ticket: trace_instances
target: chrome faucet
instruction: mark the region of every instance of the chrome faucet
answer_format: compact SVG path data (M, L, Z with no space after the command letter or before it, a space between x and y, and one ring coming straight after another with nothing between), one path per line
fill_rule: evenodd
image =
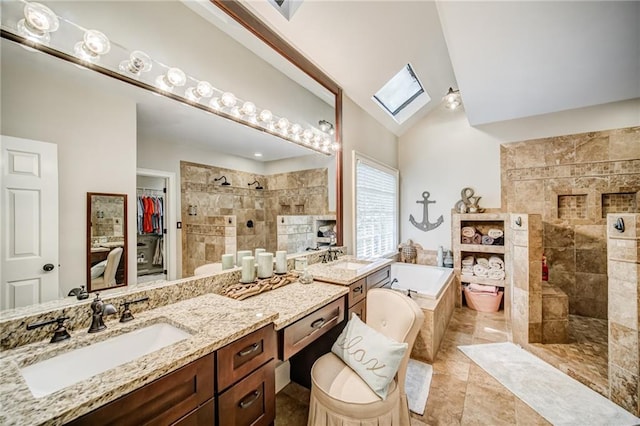
M96 293L96 297L91 305L92 315L92 322L88 332L93 333L105 330L107 326L104 324L103 317L106 315L117 314L117 309L111 304L105 304L99 297L99 293Z

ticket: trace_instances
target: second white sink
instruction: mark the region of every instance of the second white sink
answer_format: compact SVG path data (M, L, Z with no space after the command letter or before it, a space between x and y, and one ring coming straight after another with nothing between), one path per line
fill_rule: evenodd
M23 367L20 371L33 395L37 398L42 397L140 357L190 337L189 333L166 323L159 323L142 328L84 347L69 351L48 359Z

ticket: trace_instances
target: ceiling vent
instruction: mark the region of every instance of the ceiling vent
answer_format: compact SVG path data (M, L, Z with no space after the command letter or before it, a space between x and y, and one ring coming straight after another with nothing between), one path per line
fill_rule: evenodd
M303 0L268 0L270 4L272 4L276 10L278 10L287 20L291 20L294 14L300 6Z

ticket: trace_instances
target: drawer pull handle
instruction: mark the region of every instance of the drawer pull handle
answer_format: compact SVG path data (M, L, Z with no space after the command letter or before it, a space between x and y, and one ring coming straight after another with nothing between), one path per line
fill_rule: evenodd
M355 287L353 290L354 293L362 293L362 286L357 286L359 287Z
M260 344L259 343L255 343L245 348L239 352L238 353L239 356L242 357L246 356L256 351L260 348Z
M259 390L255 390L244 398L239 403L240 408L244 409L249 407L250 406L261 396L261 392Z
M311 323L311 328L317 329L322 327L322 324L323 326L325 322L324 318L320 318Z

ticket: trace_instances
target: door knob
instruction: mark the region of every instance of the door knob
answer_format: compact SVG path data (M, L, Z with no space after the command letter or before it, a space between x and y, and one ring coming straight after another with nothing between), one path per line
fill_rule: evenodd
M54 269L54 265L50 263L48 263L44 265L43 268L44 271L49 272L53 270Z

